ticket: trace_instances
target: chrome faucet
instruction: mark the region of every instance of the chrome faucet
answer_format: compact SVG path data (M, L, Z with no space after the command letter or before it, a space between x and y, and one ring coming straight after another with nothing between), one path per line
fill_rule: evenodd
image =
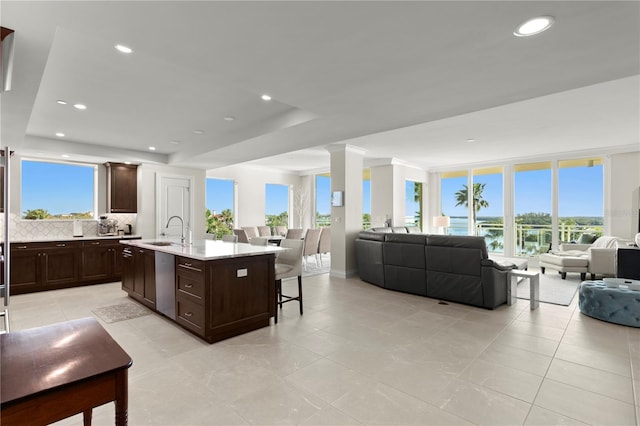
M184 228L184 224L183 220L180 216L174 215L169 218L165 227L166 228L168 228L170 223L172 219L176 218L180 220L181 224L181 243L184 244L185 242Z

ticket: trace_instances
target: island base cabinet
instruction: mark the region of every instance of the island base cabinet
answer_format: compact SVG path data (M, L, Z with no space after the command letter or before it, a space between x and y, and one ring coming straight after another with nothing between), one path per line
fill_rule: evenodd
M262 256L255 256L226 260L209 262L208 269L209 292L207 301L208 307L208 327L206 339L211 342L220 340L263 327L270 325L271 305L275 303L275 293L274 254Z

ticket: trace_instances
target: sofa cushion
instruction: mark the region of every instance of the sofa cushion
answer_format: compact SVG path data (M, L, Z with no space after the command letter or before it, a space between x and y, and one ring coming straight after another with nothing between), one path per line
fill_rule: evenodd
M385 265L391 265L415 268L425 269L425 247L426 237L422 235L410 234L386 234L385 243L383 246L383 257Z
M392 227L390 228L392 233L406 233L408 232L406 228L404 227Z
M427 235L427 246L434 246L456 247L465 248L470 248L478 250L480 254L480 259L488 259L488 253L485 241L483 237L465 236L443 235Z
M389 227L378 227L374 228L371 228L369 231L381 233L391 233L393 232L391 228Z
M408 233L413 234L422 234L422 230L417 226L407 226L406 229Z
M358 235L358 239L368 240L384 242L385 234L380 232L376 232L369 230L367 231L361 231Z

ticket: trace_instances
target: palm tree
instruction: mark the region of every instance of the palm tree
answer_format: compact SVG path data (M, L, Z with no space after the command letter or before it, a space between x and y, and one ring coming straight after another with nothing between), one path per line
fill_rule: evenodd
M474 205L473 214L473 223L475 226L477 214L481 208L485 208L489 207L489 203L482 198L482 194L485 187L487 183L473 183L473 207ZM468 208L469 204L468 187L465 183L462 189L458 191L454 194L457 202L455 206L463 205Z
M417 217L416 218L418 221L417 225L422 229L423 222L423 218L422 195L423 197L422 190L422 182L414 182L414 200L419 206L419 210L420 211L416 212Z

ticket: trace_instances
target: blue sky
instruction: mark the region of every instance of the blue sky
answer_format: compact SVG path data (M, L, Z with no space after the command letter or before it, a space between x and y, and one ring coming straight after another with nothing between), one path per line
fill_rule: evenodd
M44 209L53 215L85 212L94 210L94 174L95 166L85 166L56 163L37 162L24 160L22 164L22 186L21 203L22 215L26 210Z
M603 217L603 199L602 166L584 167L560 168L558 173L559 185L558 193L559 205L559 217L571 217L578 216ZM529 171L515 173L515 214L538 212L551 213L551 169ZM489 207L480 210L479 216L496 216L501 217L503 213L502 194L503 189L502 175L475 175L475 182L486 183L482 197L489 202ZM442 208L444 213L451 216L466 216L468 210L463 206L455 207L455 192L463 188L463 184L467 184L467 177L442 179Z

